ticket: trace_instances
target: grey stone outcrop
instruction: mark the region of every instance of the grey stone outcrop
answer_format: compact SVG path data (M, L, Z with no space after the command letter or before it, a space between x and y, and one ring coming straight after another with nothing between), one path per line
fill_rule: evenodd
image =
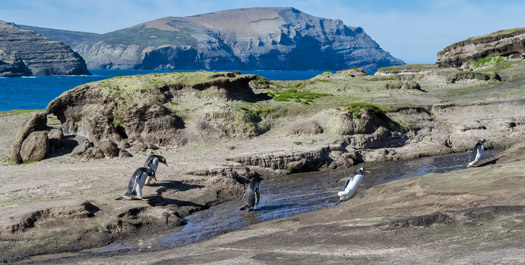
M84 60L68 46L61 42L57 41L53 41L33 31L21 29L16 24L0 21L0 77L13 77L33 75L90 75Z
M491 56L495 57L500 56L511 56L520 57L525 51L525 29L521 28L522 29L514 29L495 32L484 36L474 37L452 44L439 51L437 56L438 58L437 64L442 67L460 67L469 66L481 59Z

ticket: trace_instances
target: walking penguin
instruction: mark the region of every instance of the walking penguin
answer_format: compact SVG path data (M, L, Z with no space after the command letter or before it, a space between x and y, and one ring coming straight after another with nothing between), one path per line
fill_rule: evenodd
M472 166L479 161L484 151L484 143L488 141L487 140L482 138L477 143L471 153L468 165L467 167L471 167Z
M363 167L360 167L360 168L356 170L355 175L349 178L348 179L345 184L343 191L338 192L338 195L340 198L336 205L351 198L356 194L358 186L359 186L362 180L364 172L365 173L370 173L370 171L366 171Z
M248 209L248 211L253 210L255 211L258 203L260 202L260 188L261 180L263 180L262 176L258 174L256 174L251 180L247 187L243 196L243 201L244 199L245 204L240 210L244 210Z
M167 167L168 165L166 161L166 160L163 156L157 155L150 155L146 160L144 166L146 168L150 168L153 172L153 176L149 176L146 178L145 185L150 185L153 183L150 183L152 179L156 182L157 182L156 173L158 166L159 162L165 164Z
M116 200L120 200L125 198L130 197L133 199L147 200L142 198L142 189L144 185L145 181L148 176L153 176L154 172L150 169L149 168L141 167L136 170L131 177L129 182L127 191L123 196L116 199Z

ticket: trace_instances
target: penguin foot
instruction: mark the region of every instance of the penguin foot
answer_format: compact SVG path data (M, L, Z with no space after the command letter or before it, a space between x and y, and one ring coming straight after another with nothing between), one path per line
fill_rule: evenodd
M143 201L149 201L149 199L145 198L140 199Z

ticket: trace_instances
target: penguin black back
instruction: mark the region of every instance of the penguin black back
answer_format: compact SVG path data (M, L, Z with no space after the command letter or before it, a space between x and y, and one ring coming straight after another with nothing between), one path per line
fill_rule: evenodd
M140 181L143 174L146 173L148 177L149 176L153 176L154 172L150 169L145 167L141 167L136 170L135 171L132 175L128 184L128 188L126 192L123 196L116 199L116 200L120 200L124 198L136 195L138 193L142 194L140 193L142 192L136 189L142 189Z
M256 209L257 204L260 202L260 184L263 179L262 175L256 174L251 180L246 189L243 197L245 204L240 210L246 210L244 209L252 210Z
M484 143L488 140L481 138L476 144L470 155L469 162L467 167L471 167L472 166L480 160L484 152Z

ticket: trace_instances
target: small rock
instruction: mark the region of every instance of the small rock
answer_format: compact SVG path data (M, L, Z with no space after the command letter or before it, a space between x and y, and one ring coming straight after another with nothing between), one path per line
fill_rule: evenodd
M73 149L71 154L76 156L81 155L91 146L91 143L87 140L85 140L79 144Z
M63 133L62 130L54 128L48 132L48 136L50 147L52 147L53 150L59 150L62 146ZM50 150L50 153L54 153L55 152Z
M115 157L119 156L119 149L115 143L111 142L107 139L103 139L98 143L97 147L103 152L105 156L110 157Z
M304 122L296 123L286 130L286 135L312 135L321 134L323 133L323 129L314 121L308 121Z
M103 152L99 149L95 147L90 147L81 155L80 160L84 161L92 159L101 159L105 157Z
M119 153L119 157L122 158L133 157L133 155L127 151L123 149L120 149Z

